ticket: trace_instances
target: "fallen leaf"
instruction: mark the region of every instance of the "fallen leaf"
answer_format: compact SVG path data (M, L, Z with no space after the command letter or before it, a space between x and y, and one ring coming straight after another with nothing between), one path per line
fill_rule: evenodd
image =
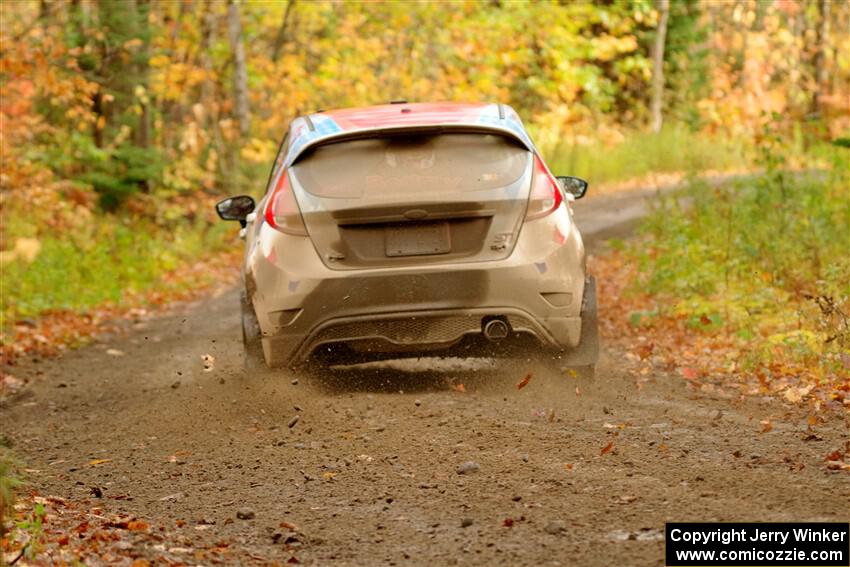
M800 403L805 395L809 392L805 389L793 387L790 387L785 390L783 394L786 399L787 400L792 403Z
M574 470L574 465L571 463L565 463L564 466L566 471L571 472L575 471Z
M567 372L568 376L569 376L572 378L577 379L578 377L578 372L574 369L569 369Z
M697 379L698 375L697 371L692 368L688 367L684 367L680 369L680 372L684 378L689 380L693 380Z
M609 452L613 449L614 444L613 440L606 445L606 446L601 449L600 456L604 456L605 454Z
M850 470L850 464L839 461L829 460L831 461L827 461L827 469L832 470Z
M577 385L575 389L575 394L577 397L581 396L581 392L579 387Z
M526 386L530 381L534 375L530 372L528 372L517 384L516 386L518 390L520 390Z
M2 380L0 380L0 387L8 387L12 391L20 389L25 383L24 381L17 378L9 374L5 374L7 375L2 376Z
M329 472L324 472L322 475L323 479L328 480L333 480L337 473L335 472L327 471Z
M642 344L638 349L638 355L641 360L645 360L651 356L653 352L655 344L650 342L651 343Z
M453 386L453 388L457 391L461 393L465 393L466 392L465 387L463 383L459 383Z
M514 523L514 520L511 518L506 518L505 520L504 518L502 525L505 527L512 527Z
M123 356L126 354L122 351L117 349L112 349L110 348L105 351L107 355L114 356Z
M766 433L772 430L773 429L773 425L770 419L765 419L767 420L761 420L760 423L762 427L760 431L761 434Z
M836 450L830 453L826 456L825 460L830 461L844 461L844 454L838 448Z
M134 520L127 523L127 529L131 531L148 531L149 527L148 523L143 520Z
M112 459L96 459L89 461L88 465L96 466L104 464L112 461Z
M622 504L626 504L631 503L637 500L637 496L629 495L624 495L620 497L618 501Z

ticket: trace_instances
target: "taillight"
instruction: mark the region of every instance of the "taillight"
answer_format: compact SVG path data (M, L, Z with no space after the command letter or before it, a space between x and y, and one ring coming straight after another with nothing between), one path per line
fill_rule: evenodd
M268 202L265 214L265 220L270 226L284 233L306 236L307 232L296 200L288 179L288 172L284 170Z
M558 208L562 201L562 196L557 181L551 175L539 157L535 154L534 159L534 169L532 177L532 183L526 217L527 221L545 216L553 212Z

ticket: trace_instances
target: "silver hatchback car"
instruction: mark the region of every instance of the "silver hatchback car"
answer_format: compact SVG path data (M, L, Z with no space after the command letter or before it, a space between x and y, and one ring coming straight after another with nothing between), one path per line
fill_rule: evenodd
M598 355L595 283L586 271L584 242L573 220L572 201L583 196L588 184L577 177L553 177L514 110L503 104L393 104L316 113L294 119L281 145L264 195L257 206L249 195L223 199L216 208L222 219L240 221L246 242L243 270L242 319L247 361L262 361L274 368L329 354L379 358L449 352L472 343L509 343L525 338L562 353L568 366L594 366Z

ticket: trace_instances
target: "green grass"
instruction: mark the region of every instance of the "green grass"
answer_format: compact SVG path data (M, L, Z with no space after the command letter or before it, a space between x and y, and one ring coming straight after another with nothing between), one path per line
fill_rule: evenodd
M629 253L639 265L641 274L635 286L663 299L660 303L676 314L712 322L712 326L757 342L753 356L771 352L776 345L782 345L811 360L836 360L833 353L850 351L850 281L850 149L834 146L828 151L820 147L821 156L833 162L828 172L792 173L783 168L789 159L775 139L766 141L759 162L766 170L765 174L713 188L701 182L691 183L681 195L662 202L641 226L647 238L629 246Z
M677 172L689 173L710 170L726 170L750 167L754 155L752 144L747 141L693 132L682 126L665 127L659 134L640 132L629 133L621 143L611 146L598 142L587 144L579 144L567 139L551 151L547 161L553 172L578 176L587 179L593 184L607 183L646 176L652 173Z
M45 312L56 310L82 311L110 302L117 303L128 293L147 290L158 286L162 275L186 262L199 259L211 252L222 249L227 237L233 235L233 226L220 223L210 225L203 222L177 224L168 229L147 222L107 215L93 218L90 222L64 234L43 234L36 236L41 248L32 263L18 259L3 265L0 271L0 287L2 291L2 310L0 314L0 329L20 318L35 317Z

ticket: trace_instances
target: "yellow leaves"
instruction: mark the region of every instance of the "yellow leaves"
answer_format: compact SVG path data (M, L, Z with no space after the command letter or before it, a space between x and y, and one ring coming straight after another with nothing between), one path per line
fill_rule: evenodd
M149 65L154 68L163 68L171 64L171 58L167 55L163 54L159 54L154 56L149 59Z
M240 154L246 160L256 163L270 163L274 158L276 151L275 143L268 139L251 138L246 145L242 147Z
M625 53L637 51L638 45L636 37L632 35L627 35L619 37L608 35L603 35L595 39L592 51L594 58L604 61L609 61Z
M93 466L99 466L108 463L112 461L112 459L96 459L89 461L88 465Z

